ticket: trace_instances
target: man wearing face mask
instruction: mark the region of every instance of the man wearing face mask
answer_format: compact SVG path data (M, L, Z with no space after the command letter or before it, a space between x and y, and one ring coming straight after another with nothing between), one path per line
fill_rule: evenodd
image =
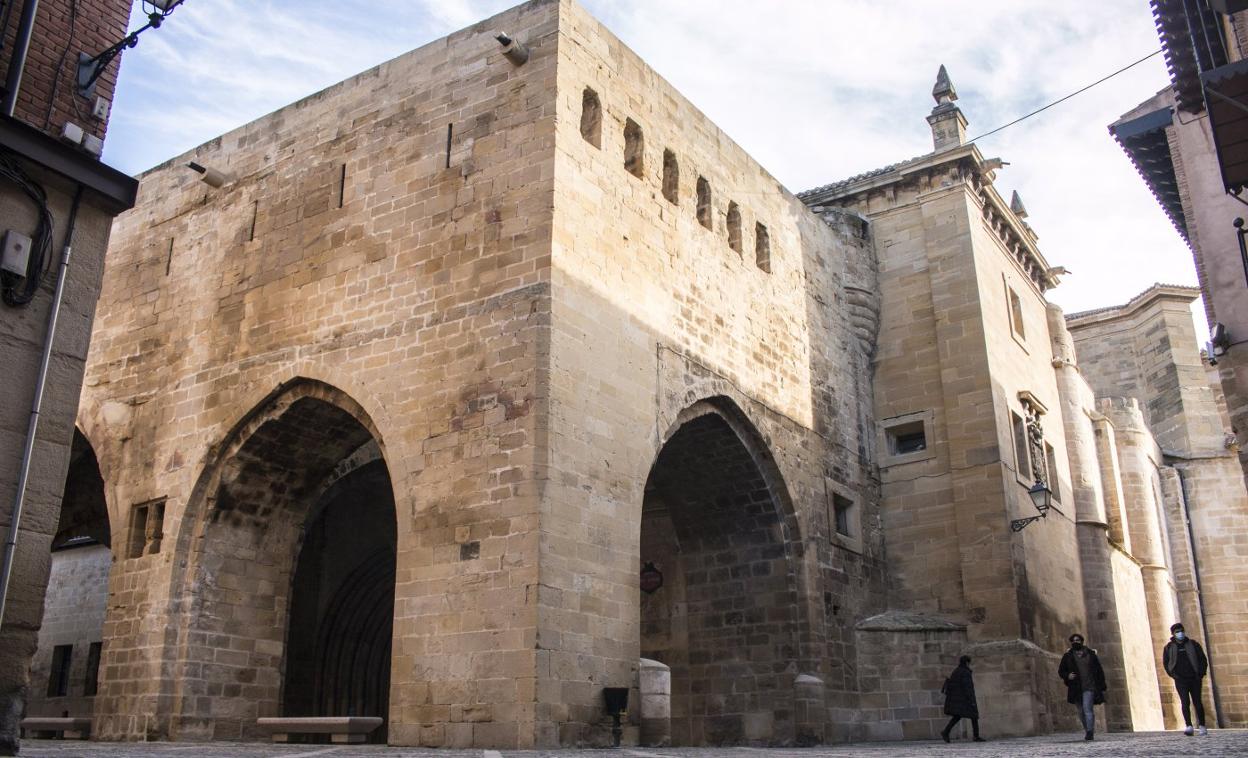
M1085 740L1091 741L1094 737L1095 716L1093 706L1104 702L1104 694L1106 687L1104 672L1096 652L1084 646L1084 637L1080 634L1073 634L1069 639L1071 647L1064 655L1059 665L1059 676L1067 686L1067 700L1078 708L1080 718L1085 730Z
M1193 730L1190 705L1194 702L1198 728L1198 733L1203 736L1207 734L1205 723L1205 713L1202 696L1203 686L1203 678L1207 672L1208 664L1207 658L1200 644L1186 636L1183 625L1175 622L1171 627L1172 638L1163 649L1163 662L1166 673L1173 679L1180 699L1182 713L1185 723L1184 733L1189 736L1193 735Z

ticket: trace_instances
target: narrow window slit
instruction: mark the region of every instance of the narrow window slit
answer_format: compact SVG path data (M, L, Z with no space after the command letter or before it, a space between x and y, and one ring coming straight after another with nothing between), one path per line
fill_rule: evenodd
M453 134L453 124L448 123L447 129L446 152L445 167L450 169L451 163L451 153Z
M599 98L596 92L588 87L583 92L580 131L583 138L597 148L601 148L601 106Z
M630 118L626 120L624 131L625 146L624 153L624 166L629 173L639 178L644 177L644 136L640 125Z
M704 227L708 229L712 229L712 202L711 191L709 183L704 177L699 176L696 185L697 202L696 211L696 216L699 223Z
M341 166L341 171L340 173L338 207L343 209L345 201L345 186L347 167L345 161Z
M756 264L758 268L765 272L771 273L771 265L769 235L767 228L762 223L756 223L756 250Z
M165 273L166 276L170 275L173 250L174 246L174 239L172 236L169 241L166 264Z
M258 214L258 199L253 202L253 211L250 225L248 241L255 241L255 236Z
M741 218L739 206L734 202L730 201L728 207L726 221L728 236L728 242L731 249L739 254L742 253Z
M679 205L679 167L677 159L673 151L665 148L664 153L662 193L665 198L674 205Z

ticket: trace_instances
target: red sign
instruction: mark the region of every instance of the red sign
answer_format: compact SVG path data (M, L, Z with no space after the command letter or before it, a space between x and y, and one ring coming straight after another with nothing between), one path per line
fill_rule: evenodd
M663 573L651 562L646 562L640 573L640 589L648 594L652 594L663 586Z

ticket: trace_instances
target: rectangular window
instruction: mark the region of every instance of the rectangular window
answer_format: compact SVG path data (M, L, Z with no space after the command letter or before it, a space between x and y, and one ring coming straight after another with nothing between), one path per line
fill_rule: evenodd
M1046 442L1045 448L1047 475L1046 483L1052 493L1052 501L1055 503L1060 503L1060 484L1057 463L1054 449L1052 445Z
M165 506L164 498L138 504L132 507L130 517L129 536L127 546L127 558L134 558L159 553L163 539L163 522Z
M1021 300L1015 291L1007 285L1008 296L1009 300L1009 316L1012 332L1020 340L1025 340L1026 335L1025 330Z
M835 529L838 534L849 537L853 536L852 531L852 510L855 504L851 500L838 494L833 494L833 502L835 525Z
M98 671L100 663L102 644L101 642L92 642L89 647L84 684L84 695L89 697L97 695L98 689Z
M926 450L927 444L925 429L922 419L894 426L887 430L887 438L889 445L889 454L895 456L918 452Z
M1024 419L1016 413L1011 411L1013 436L1014 440L1017 475L1024 480L1029 482L1033 480L1032 468L1028 449L1026 425Z
M67 695L72 657L72 645L56 645L53 651L47 693L47 697L62 697Z
M878 445L881 455L880 466L886 466L923 461L935 457L934 417L933 410L924 410L881 420L879 428Z

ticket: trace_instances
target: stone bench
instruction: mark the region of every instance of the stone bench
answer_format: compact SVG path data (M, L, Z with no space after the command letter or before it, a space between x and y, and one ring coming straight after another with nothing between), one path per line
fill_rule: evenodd
M65 717L27 717L20 722L21 729L26 733L43 734L51 734L57 738L72 739L88 739L90 734L91 718Z
M267 717L257 719L257 724L260 729L270 733L273 742L283 743L290 742L291 735L330 735L332 743L365 743L368 735L382 724L383 719L379 717Z

